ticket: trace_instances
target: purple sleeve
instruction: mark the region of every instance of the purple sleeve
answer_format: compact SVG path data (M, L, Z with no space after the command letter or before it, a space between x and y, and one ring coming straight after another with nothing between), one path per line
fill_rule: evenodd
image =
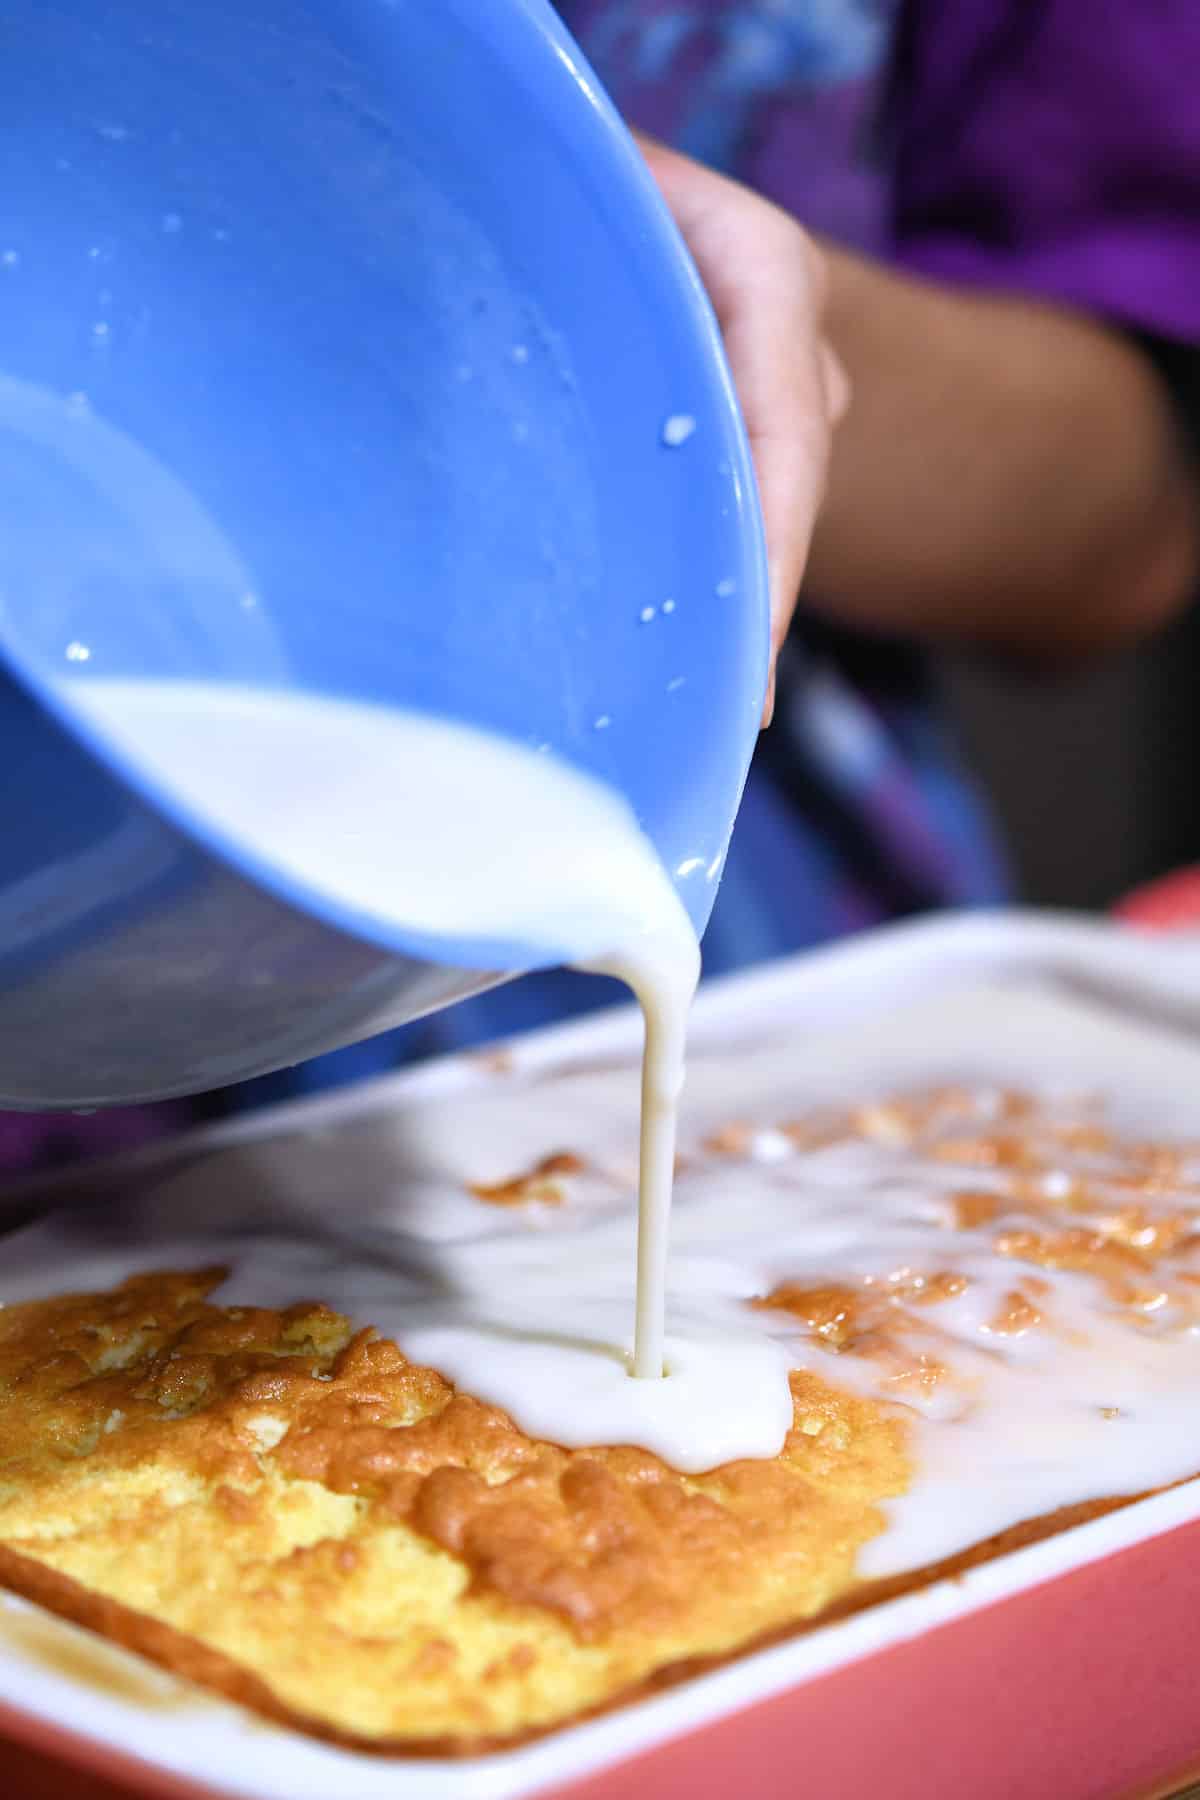
M898 52L894 124L897 154L893 220L897 259L914 272L965 285L1020 292L1079 306L1164 337L1200 343L1200 0L910 0Z

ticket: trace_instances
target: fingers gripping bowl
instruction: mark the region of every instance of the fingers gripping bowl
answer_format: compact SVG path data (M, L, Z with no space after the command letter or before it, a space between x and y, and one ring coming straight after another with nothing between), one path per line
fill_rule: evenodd
M533 754L542 747L626 799L698 928L705 923L760 719L769 637L765 555L751 463L715 321L693 267L634 145L545 0L447 0L435 7L222 0L175 8L169 29L148 33L138 0L112 0L99 33L85 0L48 8L22 0L0 83L14 125L0 303L0 725L15 778L0 788L0 1102L14 1107L106 1105L213 1088L377 1032L552 957L552 949L406 916L401 889L389 929L339 905L186 785L93 704L113 684L174 692L385 708L472 726ZM379 833L415 827L399 799Z

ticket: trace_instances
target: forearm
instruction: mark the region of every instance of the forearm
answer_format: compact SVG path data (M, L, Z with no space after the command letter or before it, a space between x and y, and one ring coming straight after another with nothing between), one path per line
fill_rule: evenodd
M1145 357L1119 334L1074 314L1018 300L947 291L829 248L828 333L850 375L854 402L835 439L828 491L809 562L805 596L846 623L1027 655L1061 657L1109 647L1153 627L1188 599L1197 566L1200 503L1162 383Z

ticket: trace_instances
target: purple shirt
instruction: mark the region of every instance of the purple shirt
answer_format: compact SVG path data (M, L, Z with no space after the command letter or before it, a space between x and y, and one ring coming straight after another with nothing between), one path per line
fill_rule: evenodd
M1002 288L1080 307L1144 331L1192 344L1200 340L1200 7L1191 0L973 0L927 0L912 6L899 104L891 209L897 253L913 269L957 284Z
M1190 341L1200 337L1200 9L1195 0L559 0L558 8L630 120L745 180L796 213L811 228L942 279L1072 303L1147 330Z

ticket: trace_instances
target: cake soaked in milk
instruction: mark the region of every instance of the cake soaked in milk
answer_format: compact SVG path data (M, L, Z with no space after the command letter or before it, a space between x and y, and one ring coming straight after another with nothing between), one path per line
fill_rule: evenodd
M941 1085L816 1107L783 1098L792 1048L777 1059L772 1104L691 1120L681 1146L668 1351L693 1333L704 1368L717 1371L713 1403L668 1379L575 1391L569 1379L629 1308L632 1206L616 1160L558 1138L562 1099L551 1082L511 1098L544 1134L542 1152L457 1187L413 1184L410 1208L344 1242L323 1230L172 1240L162 1199L40 1224L9 1238L0 1327L0 1581L297 1727L390 1750L469 1750L560 1724L702 1662L920 1580L948 1558L993 1553L1007 1543L1200 1470L1200 1154L1192 1144L1117 1129L1100 1100L981 1084ZM708 1091L737 1086L731 1062L708 1067ZM636 1411L639 1395L674 1396L673 1409ZM561 1295L547 1327L541 1297Z

